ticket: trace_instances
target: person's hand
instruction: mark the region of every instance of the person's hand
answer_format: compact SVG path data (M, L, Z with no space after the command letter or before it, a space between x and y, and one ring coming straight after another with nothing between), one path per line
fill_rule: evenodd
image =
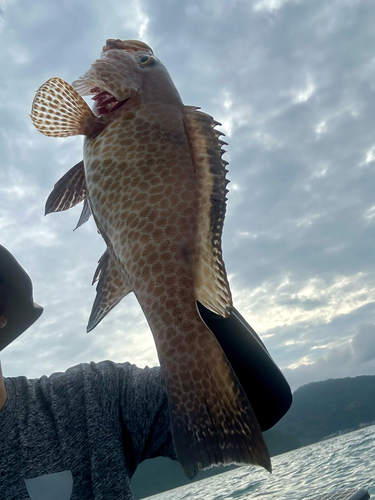
M1 328L5 327L7 323L6 306L6 288L5 284L1 283L0 284L0 328Z

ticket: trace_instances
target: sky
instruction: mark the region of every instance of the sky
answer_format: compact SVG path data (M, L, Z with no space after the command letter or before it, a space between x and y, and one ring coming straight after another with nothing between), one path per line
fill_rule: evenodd
M90 285L98 260L106 248L92 220L73 232L82 207L44 217L44 204L56 181L82 158L82 137L58 139L44 137L33 127L29 115L36 89L49 78L57 76L71 83L85 72L98 56L107 38L139 39L149 44L168 69L185 104L199 106L223 125L219 128L226 134L229 187L227 212L223 238L223 251L235 306L259 334L294 390L308 382L340 377L375 374L375 7L373 0L155 0L102 1L64 0L0 0L0 243L12 252L34 281L34 300L44 307L44 313L34 325L1 353L4 375L37 377L65 370L75 364L106 359L152 366L159 364L151 333L134 295L129 295L88 335L85 330L96 290Z

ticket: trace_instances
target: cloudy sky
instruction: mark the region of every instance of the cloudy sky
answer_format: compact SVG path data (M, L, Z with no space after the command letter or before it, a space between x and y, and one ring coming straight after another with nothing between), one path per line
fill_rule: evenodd
M82 157L82 138L54 139L43 136L32 126L29 114L36 88L53 75L71 82L86 71L99 54L107 38L140 39L149 44L168 69L186 105L197 105L223 124L221 128L227 135L230 189L223 245L235 305L257 331L294 389L307 382L335 377L375 374L375 10L374 0L151 0L63 0L0 0L0 240L17 258L33 279L35 300L46 309L38 322L1 354L4 375L42 376L90 360L130 361L140 366L158 364L151 332L133 295L126 297L90 335L85 330L95 293L91 281L98 260L105 248L92 220L73 233L82 207L44 217L44 203L55 182Z

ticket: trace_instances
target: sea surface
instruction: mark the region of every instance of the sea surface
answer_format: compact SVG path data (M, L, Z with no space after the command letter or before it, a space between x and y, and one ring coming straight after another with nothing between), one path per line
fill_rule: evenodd
M371 495L375 499L375 426L371 426L302 448L272 458L273 471L272 475L258 467L243 467L147 498L151 500L225 500L229 499L240 500L259 498L273 500L302 500L336 492L342 489L349 489L362 487L368 490Z

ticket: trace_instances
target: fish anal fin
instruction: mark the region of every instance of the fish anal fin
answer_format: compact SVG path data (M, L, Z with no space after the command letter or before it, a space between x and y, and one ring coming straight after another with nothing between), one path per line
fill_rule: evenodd
M87 327L88 332L95 328L98 324L106 315L113 308L128 294L132 291L132 287L124 271L117 262L110 249L108 247L100 259L94 276L93 283L98 282L96 290L96 296Z
M54 187L47 200L45 207L45 215L50 214L48 213L63 211L75 206L86 198L87 193L86 191L84 166L83 161L80 161L55 183Z
M58 77L54 77L45 82L37 91L32 104L31 118L33 123L38 130L45 135L56 137L64 137L78 135L85 135L89 137L93 137L101 132L105 126L104 122L94 115L90 108L84 100L71 85Z
M185 130L189 141L192 158L196 173L198 193L198 215L197 238L194 261L195 296L197 300L210 310L224 317L228 317L232 308L232 299L222 254L221 241L226 208L226 195L228 191L226 187L229 182L226 178L226 168L227 162L221 159L224 152L221 147L225 143L218 138L222 134L214 128L218 123L211 116L199 111L195 107L185 106L183 115Z

